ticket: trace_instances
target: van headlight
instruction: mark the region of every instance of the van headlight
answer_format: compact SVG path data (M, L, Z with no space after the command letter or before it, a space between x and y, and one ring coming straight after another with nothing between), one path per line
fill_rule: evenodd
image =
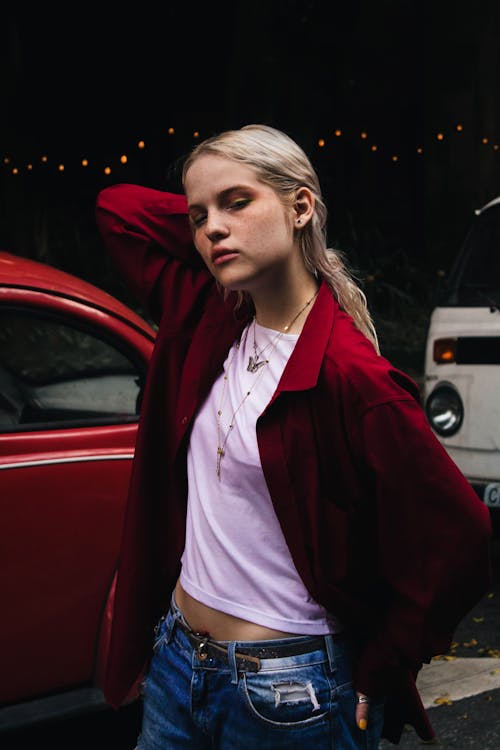
M447 384L443 384L436 387L429 396L426 403L426 413L429 421L432 427L440 436L447 437L455 434L460 428L463 422L464 410L463 403L458 392L453 386Z

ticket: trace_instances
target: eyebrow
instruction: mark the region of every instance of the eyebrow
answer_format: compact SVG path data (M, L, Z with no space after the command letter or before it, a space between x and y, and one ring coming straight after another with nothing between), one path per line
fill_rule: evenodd
M232 186L220 192L217 196L219 201L226 199L232 192L240 190L253 190L250 186L244 184ZM188 205L188 210L190 211L194 209L203 209L203 205L194 203Z

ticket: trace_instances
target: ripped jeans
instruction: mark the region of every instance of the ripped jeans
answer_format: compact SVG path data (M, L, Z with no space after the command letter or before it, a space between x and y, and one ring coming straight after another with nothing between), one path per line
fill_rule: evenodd
M310 643L319 639L315 636L235 643L217 642L225 647L220 658L213 650L207 654L193 646L180 624L187 625L174 603L167 616L161 620L156 630L154 651L144 686L142 727L137 750L356 750L378 750L383 720L383 703L371 703L367 730L361 731L355 723L355 695L352 684L350 647L347 639L326 635L315 650L310 650ZM255 646L297 651L294 655L249 660L249 670L238 655ZM303 644L305 653L299 652Z

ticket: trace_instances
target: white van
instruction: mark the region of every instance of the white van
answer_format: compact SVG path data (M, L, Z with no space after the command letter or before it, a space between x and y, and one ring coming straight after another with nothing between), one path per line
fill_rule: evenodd
M495 532L500 531L500 196L476 211L469 231L440 294L438 303L431 315L425 354L424 404L430 424L449 454L467 478L479 496L490 509Z

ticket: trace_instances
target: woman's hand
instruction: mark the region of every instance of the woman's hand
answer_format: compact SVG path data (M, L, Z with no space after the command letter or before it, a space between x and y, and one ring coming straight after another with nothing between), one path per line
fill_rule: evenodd
M362 730L366 730L368 721L369 707L369 698L365 695L361 693L357 692L356 695L357 700L356 707L355 717L357 726Z

